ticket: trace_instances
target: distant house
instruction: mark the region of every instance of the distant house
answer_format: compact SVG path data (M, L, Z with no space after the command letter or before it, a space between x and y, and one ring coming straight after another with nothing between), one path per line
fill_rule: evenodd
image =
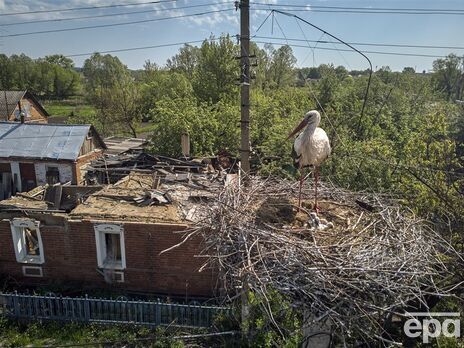
M0 121L19 122L20 120L20 113L24 111L24 122L29 123L47 123L49 114L47 112L33 94L27 91L0 91Z
M101 156L106 146L92 125L69 125L30 123L24 123L0 122L0 199L8 198L18 192L28 191L40 185L70 182L74 184L82 183L85 173L85 168L91 160Z

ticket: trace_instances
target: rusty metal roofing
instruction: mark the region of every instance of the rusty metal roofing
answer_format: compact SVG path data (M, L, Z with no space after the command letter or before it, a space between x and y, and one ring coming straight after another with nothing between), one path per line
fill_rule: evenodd
M65 160L77 160L80 150L92 126L90 125L69 125L47 124L0 122L0 158L18 157L23 158L42 159Z

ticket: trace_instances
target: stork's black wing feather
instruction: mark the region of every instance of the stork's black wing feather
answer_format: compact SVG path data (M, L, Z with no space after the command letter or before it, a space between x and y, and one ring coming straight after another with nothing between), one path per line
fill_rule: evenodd
M293 164L296 169L298 169L300 168L300 164L299 162L302 154L298 155L295 149L295 148L294 144L292 147L292 151L291 155L293 159Z

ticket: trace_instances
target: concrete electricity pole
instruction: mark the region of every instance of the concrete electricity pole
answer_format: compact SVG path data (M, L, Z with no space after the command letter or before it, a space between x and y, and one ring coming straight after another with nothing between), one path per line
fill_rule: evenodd
M249 53L250 43L250 33L249 0L240 0L239 9L240 7L240 20L241 24L240 39L241 52L240 57L240 63L241 73L240 77L241 95L241 147L240 151L241 167L244 172L248 174L250 171L250 151L249 128L250 102L250 57Z

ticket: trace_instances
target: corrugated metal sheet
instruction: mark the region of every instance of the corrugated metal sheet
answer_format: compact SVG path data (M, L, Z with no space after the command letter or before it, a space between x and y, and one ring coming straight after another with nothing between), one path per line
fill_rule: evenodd
M85 139L90 129L91 125L68 125L46 124L38 124L28 123L24 124L7 122L0 122L0 158L17 157L40 159L71 160L76 160Z
M126 152L130 150L141 149L145 146L147 142L146 139L138 138L128 138L124 137L110 136L112 137L105 138L104 141L107 147L106 153L111 154L120 154Z

